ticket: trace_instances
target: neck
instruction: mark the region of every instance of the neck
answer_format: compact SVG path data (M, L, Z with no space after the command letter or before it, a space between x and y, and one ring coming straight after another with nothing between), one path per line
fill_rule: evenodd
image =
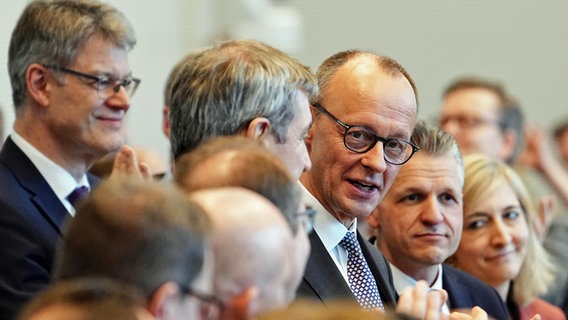
M49 132L41 129L41 124L39 125L30 127L24 123L16 121L14 124L14 131L16 132L31 145L46 157L67 171L78 181L84 176L91 164L95 161L96 157L82 157L73 153L74 147L70 145L63 146L55 141Z
M334 211L328 203L324 201L325 197L316 189L313 183L309 172L304 172L299 180L302 184L323 207L334 217L342 224L348 229L352 226L356 219L355 217L339 212Z

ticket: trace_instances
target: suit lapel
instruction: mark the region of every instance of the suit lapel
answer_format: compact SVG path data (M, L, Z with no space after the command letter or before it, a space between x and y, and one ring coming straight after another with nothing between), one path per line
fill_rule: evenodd
M314 231L309 235L311 246L311 253L309 257L304 275L304 280L316 293L320 299L324 302L329 300L345 298L355 299L354 295L330 256L317 233Z
M70 216L66 209L34 165L29 159L13 142L10 138L8 138L0 154L0 161L4 163L7 168L11 171L22 187L28 192L30 200L38 210L38 211L60 235L62 226L66 218Z
M465 307L473 305L469 292L470 289L461 284L459 280L453 272L445 265L443 265L443 271L442 284L443 288L447 291L448 295L449 309L453 309Z

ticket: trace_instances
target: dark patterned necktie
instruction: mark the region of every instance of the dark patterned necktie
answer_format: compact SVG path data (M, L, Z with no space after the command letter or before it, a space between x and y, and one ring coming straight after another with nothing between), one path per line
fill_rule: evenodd
M67 196L67 200L74 206L76 206L77 202L87 196L88 192L89 192L89 188L85 186L81 186L76 188Z
M385 310L379 294L377 285L375 280L364 257L354 232L348 232L342 240L341 239L340 245L347 250L348 254L347 271L349 285L360 305L364 308L370 310Z

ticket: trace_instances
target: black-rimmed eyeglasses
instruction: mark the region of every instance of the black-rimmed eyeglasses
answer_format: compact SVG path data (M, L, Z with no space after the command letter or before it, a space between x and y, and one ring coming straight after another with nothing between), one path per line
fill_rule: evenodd
M302 212L300 212L295 215L298 220L304 227L305 232L309 234L313 231L314 222L317 211L309 206L307 206L305 210Z
M219 319L220 316L225 306L222 300L212 295L207 294L199 292L186 285L180 284L178 282L178 286L182 295L194 297L199 300L199 307L202 319Z
M312 105L318 110L326 115L345 129L343 139L345 147L351 151L358 153L364 153L370 150L380 141L383 145L384 160L388 163L394 165L401 165L407 162L419 148L410 142L396 138L385 138L378 136L371 130L363 126L348 125L338 119L317 102Z
M48 68L58 72L66 73L92 81L90 84L95 87L101 98L108 98L119 91L122 86L130 98L133 96L141 81L140 79L131 77L121 80L106 76L97 76L80 72L60 66L54 65L44 65L45 68Z

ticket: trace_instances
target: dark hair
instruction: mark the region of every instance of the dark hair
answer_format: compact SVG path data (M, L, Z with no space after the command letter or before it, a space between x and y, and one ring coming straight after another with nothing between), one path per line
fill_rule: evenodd
M131 286L105 278L82 278L76 280L57 282L30 301L22 310L18 319L21 320L28 320L45 309L57 305L68 305L82 310L82 316L74 320L104 319L111 320L138 320L136 313L137 309L142 308L145 304L144 300L140 292L135 288Z
M187 191L192 191L202 188L193 184L194 177L201 174L210 176L208 187L219 187L236 186L245 188L256 192L268 199L281 211L295 235L299 227L297 216L300 204L301 196L297 182L291 177L286 167L279 158L268 151L255 140L239 136L231 136L229 137L221 137L210 140L202 144L192 151L181 155L176 159L174 177L176 182ZM214 172L203 172L202 164L214 161L216 156L221 157L217 162L225 167Z
M140 288L147 298L163 283L170 281L189 285L202 269L204 259L206 238L211 227L208 217L200 207L188 201L182 193L173 185L150 181L138 181L112 178L101 183L86 200L78 206L76 215L66 227L64 238L56 259L56 279L69 279L87 276L102 276L122 281Z

